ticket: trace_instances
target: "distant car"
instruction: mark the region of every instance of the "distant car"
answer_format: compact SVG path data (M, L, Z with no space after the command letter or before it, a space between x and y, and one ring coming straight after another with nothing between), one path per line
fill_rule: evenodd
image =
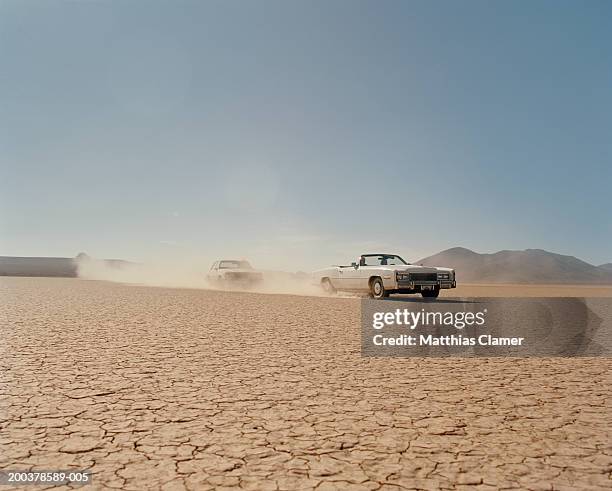
M366 292L376 299L384 298L391 294L412 294L419 293L426 298L437 298L441 289L456 288L455 270L449 268L437 267L427 267L410 264L396 254L365 254L360 256L357 262L353 262L350 266L333 266L313 273L314 281L322 286L328 292L343 291Z
M263 274L252 267L248 261L242 260L219 260L212 265L207 275L207 279L212 285L222 287L233 286L246 287L255 285L259 283L263 280Z

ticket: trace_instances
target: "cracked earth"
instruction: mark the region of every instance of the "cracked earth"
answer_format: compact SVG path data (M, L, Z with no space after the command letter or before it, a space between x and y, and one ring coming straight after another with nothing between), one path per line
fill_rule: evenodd
M83 489L126 489L203 490L210 489L295 490L504 489L610 489L612 465L611 358L540 359L373 359L360 357L359 299L307 297L142 287L72 279L1 278L0 283L0 469L92 469L94 484Z

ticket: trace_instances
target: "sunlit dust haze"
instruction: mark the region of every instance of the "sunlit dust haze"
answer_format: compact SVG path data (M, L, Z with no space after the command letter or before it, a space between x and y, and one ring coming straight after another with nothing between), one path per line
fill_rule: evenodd
M220 288L207 282L206 275L209 267L196 260L168 261L152 263L131 263L120 261L107 261L85 256L75 258L79 278L89 280L97 280L128 284L178 288L214 289ZM311 276L305 273L293 273L278 271L267 271L263 270L263 283L250 287L240 287L228 286L223 289L257 292L263 293L325 296L324 292L319 286L312 283Z

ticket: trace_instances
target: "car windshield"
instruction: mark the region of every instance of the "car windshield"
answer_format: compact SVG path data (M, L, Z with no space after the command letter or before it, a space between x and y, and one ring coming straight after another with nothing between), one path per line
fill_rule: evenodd
M225 260L221 261L219 265L219 269L252 269L252 267L249 263L248 261Z
M362 257L361 265L369 266L392 265L405 265L409 264L399 256L395 255L366 255Z

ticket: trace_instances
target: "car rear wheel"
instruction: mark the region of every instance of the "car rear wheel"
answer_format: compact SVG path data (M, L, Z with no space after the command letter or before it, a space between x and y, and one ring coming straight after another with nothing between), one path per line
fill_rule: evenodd
M388 297L389 293L385 290L384 285L381 278L377 277L370 280L370 293L371 297L376 299L380 299Z
M440 292L439 288L436 288L432 290L423 290L421 293L422 297L425 298L436 298L439 296L439 292Z
M323 278L321 282L321 285L324 291L329 294L334 294L336 291L329 278Z

